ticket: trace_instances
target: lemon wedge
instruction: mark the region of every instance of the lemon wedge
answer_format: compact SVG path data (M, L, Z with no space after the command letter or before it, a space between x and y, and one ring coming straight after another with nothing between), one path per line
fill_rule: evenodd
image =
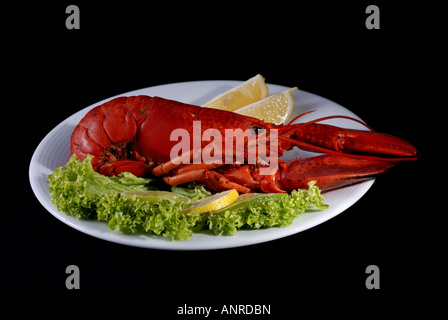
M233 111L250 104L265 98L268 96L269 91L268 87L265 82L265 78L259 74L254 77L249 79L243 83L217 96L202 106L203 107L225 110L229 111Z
M134 196L142 200L152 202L157 202L163 199L174 200L179 200L187 204L192 202L191 201L188 197L178 194L172 192L164 191L152 191L137 190L133 191L125 191L120 194L127 197L134 197Z
M230 190L227 190L204 198L196 201L192 204L189 208L185 209L184 213L194 212L197 213L201 213L213 211L218 210L227 206L233 203L238 197L238 192L234 189Z
M254 117L269 123L280 124L285 123L292 111L294 106L294 101L291 92L297 91L297 87L295 87L278 94L273 95L236 110L235 113L244 115Z

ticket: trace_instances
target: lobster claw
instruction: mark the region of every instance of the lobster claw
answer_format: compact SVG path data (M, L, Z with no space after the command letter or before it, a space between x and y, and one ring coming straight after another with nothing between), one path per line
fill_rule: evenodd
M320 156L293 161L288 165L281 168L279 183L282 190L306 189L308 182L315 180L321 190L326 191L338 188L370 179L371 178L386 171L395 165L393 162L371 159L358 159L350 156L325 154Z
M129 172L138 177L141 177L145 175L146 171L148 171L148 166L144 163L138 161L126 160L121 160L99 165L98 168L98 172L104 175L108 176L112 176L120 174L124 172Z
M332 151L348 153L386 155L390 157L409 157L408 159L400 158L389 158L390 161L414 160L417 152L416 148L404 139L392 135L376 132L342 128L330 125L314 123L308 123L304 124L298 124L292 125L288 136L279 138L288 141L302 149L317 152L331 153Z

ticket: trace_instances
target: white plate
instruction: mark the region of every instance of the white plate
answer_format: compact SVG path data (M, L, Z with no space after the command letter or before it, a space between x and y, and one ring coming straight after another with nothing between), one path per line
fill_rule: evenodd
M54 128L41 142L35 151L31 160L29 171L30 182L35 195L44 207L54 216L66 224L89 235L117 243L139 247L165 249L188 250L216 249L242 246L259 243L288 236L305 230L324 222L346 210L364 195L372 185L374 180L370 180L362 183L325 193L325 203L330 205L329 209L318 212L307 212L301 215L288 227L238 231L235 236L217 236L210 233L201 233L195 234L189 239L185 241L173 241L162 236L146 235L124 235L118 232L108 230L107 224L103 222L79 220L62 212L58 211L51 201L46 177L57 168L66 164L69 159L69 143L71 135L76 125L89 110L111 99L109 98L85 108L71 116ZM197 81L162 85L128 92L119 96L141 95L158 96L193 104L201 105L217 95L241 83L240 81ZM357 118L353 113L341 106L329 100L307 92L299 90L293 93L294 99L294 109L291 117L310 110L318 110L298 120L301 122L329 115L346 115ZM325 122L340 126L358 129L364 129L362 125L346 119L333 119ZM283 159L287 160L299 157L308 157L314 154L296 149L286 153ZM281 86L269 84L270 94L279 93L289 88Z

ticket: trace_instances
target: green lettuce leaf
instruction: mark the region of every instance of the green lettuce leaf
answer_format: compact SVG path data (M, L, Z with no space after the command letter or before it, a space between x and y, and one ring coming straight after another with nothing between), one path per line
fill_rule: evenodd
M312 205L320 210L329 207L322 203L323 199L319 189L314 182L309 182L309 190L295 190L289 194L270 194L256 195L251 199L238 202L218 211L206 214L191 213L183 214L186 204L178 198L170 199L161 198L157 201L146 201L136 197L123 196L120 192L136 190L153 190L154 179L140 178L136 177L130 173L125 173L112 177L106 177L94 171L91 164L91 156L79 162L74 155L64 167L58 168L48 176L50 195L53 202L60 211L80 219L94 219L108 223L108 228L126 234L142 233L159 235L170 237L174 240L186 240L195 232L209 229L217 235L234 235L238 229L256 229L272 227L281 227L290 225L294 219ZM171 191L186 196L193 201L201 199L211 194L201 185L193 183L185 187L173 187Z
M113 177L107 177L94 171L91 164L91 155L81 162L77 160L76 155L72 155L68 163L63 167L57 168L53 173L48 176L48 181L50 194L52 201L59 210L80 219L84 219L95 218L97 204L102 197L109 193L118 193L123 191L136 190L152 190L150 183L154 180L145 178L139 178L127 172Z
M320 192L319 188L315 184L315 180L308 184L309 190L294 190L289 194L269 194L252 200L248 200L246 205L244 202L233 206L232 205L216 212L211 213L208 218L208 224L210 229L217 235L234 235L238 229L256 229L272 227L284 227L290 225L296 217L304 212L310 205L314 205L318 209L325 209L329 206L322 203L323 197Z
M192 182L186 187L175 186L171 187L171 191L178 194L185 196L191 199L191 202L196 201L211 195L211 193L205 189L205 186L194 182Z
M159 235L166 237L170 237L174 240L185 240L191 237L193 231L201 229L204 223L204 216L200 214L192 214L184 215L183 211L185 203L179 200L163 199L155 202L142 200L136 197L125 197L120 194L115 194L109 193L101 198L96 209L98 221L107 221L109 229L118 231L127 234L140 233L140 232Z

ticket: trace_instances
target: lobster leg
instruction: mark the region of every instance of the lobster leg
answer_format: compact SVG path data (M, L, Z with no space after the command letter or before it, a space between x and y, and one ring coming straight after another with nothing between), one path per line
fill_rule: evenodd
M219 173L215 171L211 171L207 170L204 175L204 179L200 179L199 181L205 183L207 187L215 191L220 191L232 189L236 189L240 193L250 193L253 191L248 188L230 180Z
M201 179L203 177L204 173L204 172L208 170L203 168L202 169L198 169L192 170L182 173L171 176L164 176L163 179L166 183L172 186L174 186L185 183Z
M204 168L209 168L207 169L219 167L223 164L217 164L213 163L209 164L205 164L202 162L198 164L194 163L193 158L196 154L202 155L203 148L198 150L199 151L192 150L185 152L181 155L176 157L173 159L159 165L152 170L152 173L156 176L160 176L166 174L175 169L178 168L178 173L184 172L199 168L199 167ZM221 153L218 155L220 156L223 154ZM188 163L186 165L183 163Z
M316 183L322 191L327 191L363 181L371 178L386 171L396 164L387 161L368 159L356 159L352 157L341 155L333 155L327 154L320 156L293 161L287 165L282 166L280 174L279 185L284 190L290 191L299 188L306 189L309 181L316 180Z
M112 176L117 175L124 172L129 172L133 174L138 177L144 176L148 168L146 164L142 162L129 160L119 160L117 161L108 163L98 166L98 172L104 175L108 176Z
M191 161L195 154L195 150L190 150L172 160L168 161L157 166L152 171L155 176L160 176L172 172L172 176L164 176L163 178L166 183L173 186L197 180L202 183L206 184L209 189L216 192L231 189L235 189L240 193L251 193L251 189L241 184L240 181L233 181L234 176L228 177L215 171L209 170L223 166L222 162L219 164L213 163L207 164L202 162L198 164L184 164L182 163L189 160ZM223 154L219 151L219 155ZM199 150L202 152L203 149Z
M163 178L166 183L172 186L197 180L198 181L206 184L208 188L214 191L221 191L231 189L236 189L240 193L250 193L252 190L238 183L233 182L221 174L217 172L209 170L205 168L196 168L198 169L186 170L183 172L178 172L172 176L166 176ZM192 165L186 165L187 167Z

